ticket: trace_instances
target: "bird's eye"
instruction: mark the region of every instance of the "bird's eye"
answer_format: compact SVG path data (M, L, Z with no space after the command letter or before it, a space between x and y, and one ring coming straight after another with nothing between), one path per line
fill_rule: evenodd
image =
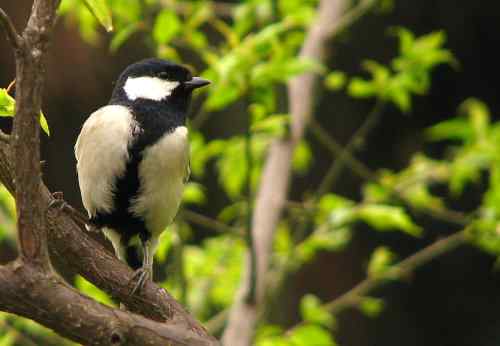
M158 77L162 79L169 79L169 74L166 72L160 72L159 74L158 72Z

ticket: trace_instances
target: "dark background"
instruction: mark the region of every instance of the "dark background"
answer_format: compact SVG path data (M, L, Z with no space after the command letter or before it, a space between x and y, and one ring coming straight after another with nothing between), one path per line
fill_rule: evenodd
M396 8L389 14L370 14L337 39L331 48L330 67L352 74L361 74L360 62L367 58L386 63L397 53L396 40L387 35L387 27L403 26L420 35L442 28L448 35L447 47L453 51L460 63L459 69L444 66L436 69L429 95L415 98L413 111L407 116L390 107L384 114L383 120L367 140L368 145L357 155L372 168L387 167L397 169L404 167L413 153L421 151L441 157L442 146L425 144L421 130L436 122L455 115L457 106L468 97L478 97L488 104L494 116L500 112L500 105L497 95L500 73L500 2L492 0L465 1L461 0L396 0ZM472 248L462 248L439 259L421 269L406 283L394 284L373 294L385 298L386 309L378 319L370 319L355 311L344 313L340 318L336 335L341 345L376 345L479 346L500 345L500 274L493 269L495 259ZM47 162L44 172L45 181L53 191L63 191L66 199L75 205L81 206L77 184L73 146L82 123L91 112L107 102L113 86L113 80L124 67L134 61L152 55L137 36L115 55L108 53L106 37L96 48L81 41L76 30L60 21L54 39L50 59L44 109L52 134L50 140L44 138L42 146L43 157ZM374 233L360 226L354 241L345 252L338 254L324 254L295 277L288 293L282 296L290 308L276 313L275 320L290 322L296 319L296 301L305 293L315 293L326 301L347 290L364 277L364 268L371 250L377 245L388 244L403 258L443 236L457 230L454 226L435 222L416 214L420 224L425 225L426 235L418 240L397 234ZM340 142L345 143L363 120L372 106L370 102L352 100L341 93L321 95L317 118ZM316 187L331 161L331 155L313 139L314 165L310 173L293 185L292 196L298 200L307 188ZM225 137L238 132L245 121L237 106L226 113L218 114L205 125L204 133L212 137ZM0 86L6 87L15 74L12 55L2 35L0 39ZM2 0L2 6L14 19L18 27L23 26L32 3L25 0ZM334 191L352 198L359 198L361 181L346 169ZM225 203L214 178L207 179L211 197L210 209L200 211L214 215ZM453 207L463 210L473 208L481 198L481 187L467 191L466 198L450 201ZM1 119L2 127L9 127L9 119Z

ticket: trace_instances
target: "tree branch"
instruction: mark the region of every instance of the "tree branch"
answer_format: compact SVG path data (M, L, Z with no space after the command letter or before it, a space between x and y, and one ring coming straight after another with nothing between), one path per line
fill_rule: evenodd
M320 196L330 189L333 184L335 183L349 158L353 153L364 141L366 137L378 123L382 115L384 104L380 101L377 102L361 126L358 128L340 154L330 167L317 190L315 196Z
M331 152L333 156L338 158L344 155L346 164L348 164L351 170L355 173L361 178L371 181L376 181L378 178L376 173L374 172L362 162L355 157L351 152L345 150L343 146L336 141L313 117L310 122L310 129L320 142Z
M257 254L257 269L256 304L250 304L244 301L252 284L249 262L251 257L247 253L247 266L234 304L230 312L228 325L223 336L223 344L234 346L250 346L259 313L256 308L261 304L265 296L267 276L275 230L286 202L291 172L291 166L292 156L295 148L302 138L306 127L314 110L314 94L320 77L314 73L306 73L292 79L288 85L289 110L291 115L291 132L289 138L275 141L271 146L264 166L259 189L257 193L254 212L252 220L252 232L255 250ZM309 30L304 43L300 52L301 57L315 60L319 62L324 62L326 53L327 44L334 35L358 18L365 10L354 13L348 11L343 18L346 0L322 0L319 5L317 18ZM366 0L360 4L370 7L376 1Z
M1 7L0 10L0 25L4 28L8 40L13 49L16 50L20 49L21 46L22 48L23 42L21 36L18 34L16 29L13 23L10 18L4 11Z
M78 342L90 345L165 345L188 346L208 346L213 344L210 340L192 333L188 333L174 324L164 324L150 320L138 315L102 305L76 291L52 273L42 272L39 268L16 261L4 266L0 266L0 308L5 311L29 318L57 331L61 335Z
M339 297L323 305L322 308L335 315L351 307L356 306L371 292L395 280L408 278L420 267L445 254L450 252L467 243L468 237L469 227L466 228L445 238L441 239L406 258L402 261L389 267L386 271L376 276L366 278L350 290ZM288 329L287 333L289 333L294 329L303 324L302 322Z

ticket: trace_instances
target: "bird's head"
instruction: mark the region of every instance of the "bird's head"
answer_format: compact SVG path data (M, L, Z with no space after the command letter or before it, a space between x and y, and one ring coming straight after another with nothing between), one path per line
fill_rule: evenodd
M112 102L123 101L133 102L138 101L150 101L159 102L174 106L187 107L193 90L208 85L210 82L199 77L193 77L190 71L184 66L160 59L153 58L142 60L127 67L120 76L113 92Z

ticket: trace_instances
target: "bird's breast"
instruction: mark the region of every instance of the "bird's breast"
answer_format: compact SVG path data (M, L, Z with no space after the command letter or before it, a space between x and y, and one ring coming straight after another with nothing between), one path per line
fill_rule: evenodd
M171 223L176 214L179 207L183 192L185 175L189 164L189 153L188 130L185 126L180 126L165 134L157 141L153 144L147 147L142 153L142 159L138 168L138 174L140 183L140 187L136 198L132 201L130 209L133 214L144 219L147 228L154 234L159 234L167 225Z

